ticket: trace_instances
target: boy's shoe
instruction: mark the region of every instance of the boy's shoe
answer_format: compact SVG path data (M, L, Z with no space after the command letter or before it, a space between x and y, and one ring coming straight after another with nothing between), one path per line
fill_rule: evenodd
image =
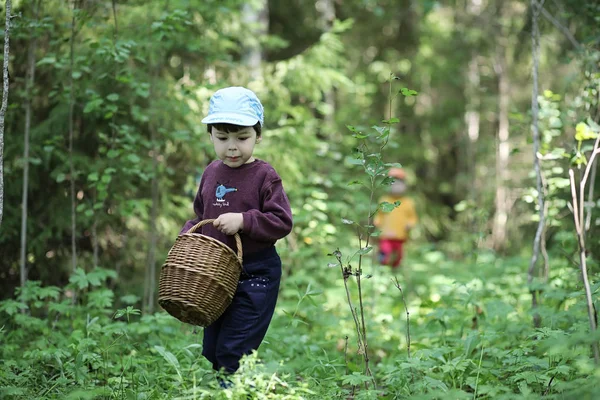
M216 378L219 384L219 385L222 389L226 389L232 387L233 385L233 384L229 379L218 376L217 378Z

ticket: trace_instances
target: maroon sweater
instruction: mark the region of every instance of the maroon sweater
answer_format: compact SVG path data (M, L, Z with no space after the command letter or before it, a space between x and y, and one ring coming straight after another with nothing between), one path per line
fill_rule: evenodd
M244 254L251 254L274 245L277 240L283 238L292 231L292 214L288 198L284 191L281 179L273 167L265 161L257 159L253 162L236 168L229 167L219 160L211 162L202 175L198 191L193 204L197 218L186 222L180 233L184 233L201 220L208 219L215 219L222 214L230 212L243 214L243 232L240 232ZM232 236L221 233L211 224L206 224L196 232L215 238L226 244L235 251L235 242Z

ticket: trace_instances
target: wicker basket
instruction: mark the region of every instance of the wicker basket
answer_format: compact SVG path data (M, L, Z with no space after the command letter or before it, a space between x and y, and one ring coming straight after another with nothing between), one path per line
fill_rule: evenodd
M208 219L199 222L185 233L178 236L175 243L169 252L161 271L159 282L159 296L158 301L161 307L173 316L183 322L206 327L219 318L231 302L237 287L242 268L242 247L239 235L235 234L235 238L237 249L237 256L228 246L213 238L194 232L205 224L212 223L215 219Z

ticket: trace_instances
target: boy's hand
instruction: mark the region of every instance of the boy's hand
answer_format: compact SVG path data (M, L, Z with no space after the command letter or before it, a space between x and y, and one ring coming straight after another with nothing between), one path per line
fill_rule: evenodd
M213 223L214 227L223 233L229 235L233 235L239 231L243 228L243 217L241 213L226 213L219 216Z

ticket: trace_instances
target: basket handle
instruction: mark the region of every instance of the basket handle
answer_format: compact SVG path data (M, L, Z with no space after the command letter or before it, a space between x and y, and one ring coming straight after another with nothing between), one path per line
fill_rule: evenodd
M237 232L234 234L234 238L236 243L237 252L237 256L241 261L243 256L243 255L241 238ZM199 222L188 230L186 233L195 233L196 230L207 224L212 223L216 220L214 219L207 219Z

